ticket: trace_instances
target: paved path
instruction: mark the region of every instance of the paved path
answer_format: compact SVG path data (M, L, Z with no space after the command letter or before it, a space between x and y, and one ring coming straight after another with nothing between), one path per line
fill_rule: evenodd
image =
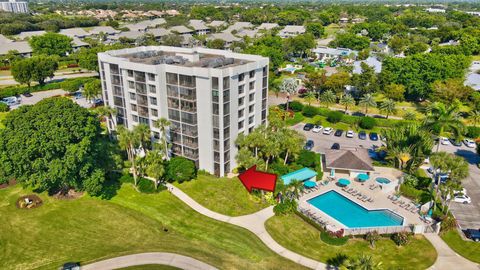
M133 266L152 264L165 265L171 266L183 269L202 270L215 270L216 268L193 258L172 253L155 252L151 253L143 253L124 256L114 258L101 261L86 265L81 267L82 270L106 270L122 268Z
M170 184L166 184L173 194L196 211L204 215L214 219L239 226L244 228L250 231L259 237L262 242L279 255L311 269L327 269L327 265L325 264L300 255L285 248L276 242L268 233L265 228L264 224L270 217L274 216L273 207L271 206L252 214L236 217L232 217L220 214L205 208L179 189Z
M438 255L437 259L433 266L428 269L443 270L461 269L464 270L474 270L474 269L478 270L479 268L478 264L472 262L464 258L456 253L441 239L439 235L432 233L427 233L423 235L430 241L437 251Z

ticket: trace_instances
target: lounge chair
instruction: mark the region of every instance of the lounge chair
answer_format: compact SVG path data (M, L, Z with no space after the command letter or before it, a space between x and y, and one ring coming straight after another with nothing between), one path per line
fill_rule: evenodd
M413 208L409 211L412 213L417 213L418 212L418 208L416 207Z
M373 203L374 201L370 196L367 201Z
M358 192L359 191L353 190L352 193L349 193L353 196L355 196Z

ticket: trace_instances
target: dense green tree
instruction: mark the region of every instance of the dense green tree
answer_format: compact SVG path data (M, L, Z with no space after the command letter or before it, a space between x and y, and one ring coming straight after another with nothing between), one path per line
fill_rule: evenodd
M331 42L330 46L337 47L347 48L355 50L362 50L368 48L370 44L370 39L366 37L361 36L357 36L356 34L349 33L345 33L343 34L337 34L336 38Z
M311 105L312 102L316 100L316 96L315 92L311 91L307 92L304 96L305 103L306 101L308 105Z
M176 181L180 183L193 179L196 175L196 170L194 162L190 160L183 157L173 157L168 163L166 172L166 176L167 180L171 182Z
M326 90L330 90L336 93L337 94L342 94L345 90L345 86L350 84L351 80L350 75L346 72L341 71L336 73L335 73L328 77L326 77L323 87Z
M363 22L365 23L356 24L352 26L352 30L355 34L359 33L363 30L366 30L368 34L366 35L369 37L373 40L378 41L384 38L384 36L388 34L390 30L391 26L389 24L382 22Z
M307 33L311 33L315 38L319 38L323 36L325 31L322 22L310 22L306 24L306 31Z
M208 48L217 49L224 49L225 45L225 41L221 39L214 39L207 42L207 46Z
M38 191L48 191L49 193L64 192L71 188L78 190L86 190L93 195L98 195L103 183L103 168L99 167L99 139L101 131L99 121L93 114L66 98L50 98L42 101L32 106L22 106L8 114L4 122L5 128L0 130L0 176L14 178L21 183Z
M394 35L388 42L388 44L389 46L395 54L399 54L403 52L409 44L409 40L405 37L404 37L398 35Z
M459 100L465 102L470 96L474 91L471 87L465 86L462 79L455 79L451 78L444 81L435 81L432 85L432 94L431 96L433 100L452 104L455 100Z
M72 38L60 34L54 33L47 33L40 36L34 36L30 38L29 43L32 48L34 54L38 54L53 55L63 56L67 54L72 52Z
M155 150L148 152L145 157L145 162L146 166L145 171L146 175L156 180L154 182L155 188L156 189L157 189L158 183L166 173L164 157L162 153L162 152Z
M33 64L33 62L29 59L26 60L18 61L13 64L11 69L11 73L13 77L17 82L21 84L26 84L29 88L33 80L33 75L32 70L34 69Z
M386 86L383 91L386 97L393 100L398 101L402 101L404 100L405 88L403 85L395 84L390 84Z
M40 85L44 84L46 79L53 76L58 67L57 58L43 55L28 58L19 60L14 62L12 69L12 75L17 82L26 84L30 87L31 81L37 81Z
M164 36L161 41L162 45L169 46L177 46L177 47L181 46L182 40L182 36L175 34L169 34L165 36Z
M315 39L313 35L309 33L305 33L307 34L298 35L294 37L287 38L285 41L284 46L285 51L292 53L295 55L303 56L308 50L313 49L316 45Z
M428 45L422 42L416 42L407 46L405 50L405 55L412 55L420 53L424 53L429 47Z
M351 80L353 85L354 85L361 94L372 93L374 93L378 91L379 85L378 79L375 73L375 72L374 68L370 66L366 63L365 62L361 62L360 64L361 68L361 73L359 74L354 74Z
M91 101L95 99L101 95L102 88L101 85L101 81L98 79L96 79L89 82L85 83L83 92L85 97L88 100L86 101Z

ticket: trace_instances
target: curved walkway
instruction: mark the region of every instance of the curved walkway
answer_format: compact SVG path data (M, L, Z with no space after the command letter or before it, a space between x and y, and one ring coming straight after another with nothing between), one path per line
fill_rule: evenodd
M309 258L300 255L285 248L276 242L267 232L264 225L266 221L274 215L273 208L272 206L269 207L252 214L236 217L226 216L210 210L201 205L179 189L170 184L166 184L171 193L177 197L193 209L199 213L214 219L242 227L257 235L264 244L279 255L311 269L327 269L327 265Z
M443 269L447 270L456 269L470 270L479 269L478 264L475 263L468 260L454 252L440 237L439 235L432 233L427 233L423 235L430 241L437 251L438 256L433 266L428 269L443 270Z
M216 268L193 258L172 253L153 252L151 253L143 253L124 256L114 258L101 261L86 265L81 267L82 270L106 270L122 268L133 266L152 264L165 265L176 267L181 269L204 270L216 270Z

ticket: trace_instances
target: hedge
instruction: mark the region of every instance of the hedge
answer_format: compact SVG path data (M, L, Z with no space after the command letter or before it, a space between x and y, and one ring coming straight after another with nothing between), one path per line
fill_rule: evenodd
M340 246L344 245L348 242L349 238L348 236L340 237L341 238L333 237L328 233L329 232L323 231L320 234L320 236L321 240L327 244L335 246Z
M315 117L313 116L317 115L318 111L316 107L312 106L304 106L302 112L303 115L307 117Z
M46 85L39 85L31 86L29 89L28 86L12 86L0 89L0 99L2 98L19 95L28 92L38 92L52 90L56 89L60 89L67 84L74 84L81 85L85 83L95 79L91 77L87 77L83 78L79 78L67 79L63 81L59 82L58 81L45 84Z
M328 121L331 123L337 123L341 121L343 117L344 114L342 112L338 111L332 111L328 114L327 118L327 122Z
M298 112L302 111L303 107L304 107L302 103L298 101L292 101L290 102L289 103L289 109L293 110L294 112Z
M375 118L370 117L366 116L368 117L364 117L360 120L359 125L362 128L367 129L371 129L375 127L377 123L376 122Z
M0 112L8 112L9 110L9 106L7 104L0 102Z
M467 129L466 137L470 138L475 139L480 137L480 127L470 126L468 126Z

